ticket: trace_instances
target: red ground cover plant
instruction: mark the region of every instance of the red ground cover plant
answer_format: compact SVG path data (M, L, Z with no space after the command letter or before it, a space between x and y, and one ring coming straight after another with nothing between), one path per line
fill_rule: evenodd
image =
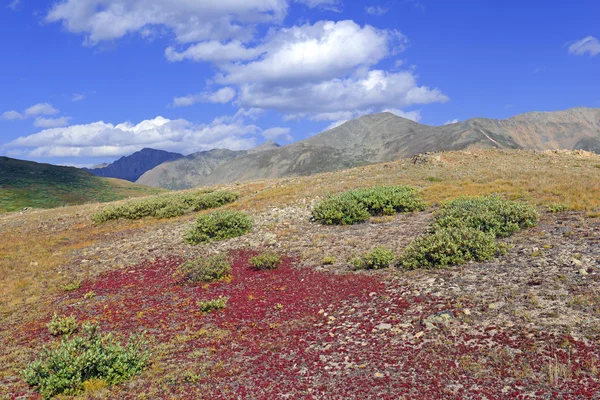
M294 259L286 258L277 270L257 271L248 264L248 259L257 253L250 251L232 252L232 279L205 285L192 285L179 280L172 274L183 259L178 257L167 257L103 275L58 299L63 314L74 314L80 321L91 320L98 322L104 331L113 331L126 336L133 332L146 331L154 347L154 364L138 378L111 389L113 398L250 399L338 399L357 398L398 399L479 398L499 399L554 398L592 398L600 389L598 378L600 346L570 338L532 332L504 331L495 327L475 327L456 321L453 327L426 330L420 322L423 318L440 311L459 313L452 300L415 293L409 288L360 273L337 275L294 266ZM36 344L51 340L42 322L22 328L22 340L37 337ZM221 297L228 297L227 309L206 313L201 313L195 303ZM84 293L95 292L93 299L83 300Z

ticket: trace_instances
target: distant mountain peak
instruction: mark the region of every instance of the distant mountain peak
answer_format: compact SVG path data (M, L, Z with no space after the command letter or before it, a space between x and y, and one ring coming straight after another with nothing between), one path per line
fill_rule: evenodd
M272 139L256 147L249 150L248 151L249 154L275 149L282 147Z
M128 156L124 156L112 163L100 168L84 169L92 174L103 177L109 177L123 179L134 182L142 175L149 170L165 162L175 160L183 157L183 155L166 151L149 148L144 148Z

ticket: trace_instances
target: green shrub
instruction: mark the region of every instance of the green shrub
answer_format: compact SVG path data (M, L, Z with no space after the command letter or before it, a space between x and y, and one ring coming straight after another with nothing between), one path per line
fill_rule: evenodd
M482 197L464 197L453 200L445 204L441 210L436 214L433 229L437 230L441 228L471 228L491 233L497 237L506 237L521 229L537 225L539 219L539 215L536 209L532 206L518 202L505 200L496 195Z
M325 256L322 261L323 265L333 265L337 260L338 259L334 256Z
M47 325L48 330L51 335L55 336L70 335L76 332L79 327L76 319L72 316L65 317L61 317L55 312L51 320Z
M63 291L67 292L79 289L81 286L81 282L79 281L76 281L69 283L62 286L61 287Z
M192 244L204 243L213 240L222 240L243 235L251 231L253 225L252 218L244 213L236 211L219 211L208 214L201 215L192 227L186 234L185 239L186 242Z
M569 206L563 203L553 203L547 206L547 208L548 212L555 213L567 211L570 209Z
M277 268L281 265L282 261L281 257L275 253L263 253L249 259L249 263L257 270L272 270Z
M167 194L150 198L133 200L121 205L109 207L92 216L92 220L96 223L102 223L110 220L125 219L129 219L134 220L146 217L165 218L170 218L202 210L219 207L232 202L238 199L239 194L227 191L209 192L205 190L201 190L190 193Z
M224 297L219 297L219 298L202 302L198 302L196 303L198 307L199 307L201 312L206 313L226 308L227 303L228 299Z
M96 325L84 324L82 327L84 336L64 337L61 342L56 348L50 349L44 347L39 358L27 366L21 373L24 380L33 387L46 399L62 394L69 395L77 395L82 391L86 382L93 380L102 380L112 385L126 380L140 373L149 364L150 354L146 347L146 342L141 335L132 335L127 344L123 345L110 334L102 335L98 334Z
M389 267L395 259L395 253L383 247L378 246L370 252L366 254L361 257L350 260L356 269L381 269Z
M358 189L327 197L313 206L312 214L314 220L326 225L349 225L362 222L375 215L392 215L399 212L405 212L422 210L426 207L417 189L409 186L379 186L368 188Z
M463 264L471 260L476 261L484 261L493 258L498 249L493 234L468 227L451 228L439 228L432 233L418 237L408 246L400 260L399 265L406 269L429 268L438 268Z
M359 189L348 192L349 195L355 198L366 207L371 216L379 215L391 215L398 213L416 211L421 211L425 209L425 203L419 193L418 189L410 186L378 186L369 188Z
M201 257L185 262L178 267L178 268L175 274L192 283L206 282L210 282L218 280L230 275L232 270L228 257L221 255L213 255L205 258Z
M370 216L366 206L358 202L357 199L346 194L342 194L326 197L315 205L312 210L313 219L325 225L350 225L366 221Z

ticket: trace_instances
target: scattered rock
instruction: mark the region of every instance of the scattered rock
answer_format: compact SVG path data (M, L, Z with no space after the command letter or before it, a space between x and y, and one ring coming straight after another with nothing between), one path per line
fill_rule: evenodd
M501 301L501 302L490 303L488 306L488 309L493 310L499 309L503 308L506 304L506 303Z
M382 330L388 330L392 328L392 324L388 323L380 323L379 325L375 326L375 329Z
M446 310L432 315L428 317L423 320L423 325L428 329L434 329L440 326L447 326L456 318L450 310Z

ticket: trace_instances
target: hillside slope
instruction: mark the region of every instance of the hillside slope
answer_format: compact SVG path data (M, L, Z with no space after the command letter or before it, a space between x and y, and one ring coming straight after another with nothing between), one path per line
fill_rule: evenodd
M600 109L578 108L564 111L543 113L537 112L524 114L503 120L477 118L458 123L441 126L426 126L389 113L383 113L364 116L300 142L255 154L248 154L231 160L218 166L198 184L207 185L257 179L307 175L409 157L419 153L480 148L531 149L539 150L552 149L568 149L597 150L594 140L600 139Z
M279 148L278 144L271 140L253 149L246 151L233 151L225 149L215 149L207 151L197 152L176 160L163 163L148 171L139 178L136 183L148 186L164 188L174 190L179 190L186 189L202 185L204 177L208 175L221 164L246 154L254 154L273 149Z
M100 178L78 168L51 165L26 161L4 157L0 157L0 213L20 210L25 207L42 208L49 208L93 202L106 202L126 198L160 193L162 190L146 187L117 179Z
M145 148L128 156L125 156L112 163L102 167L96 167L88 169L83 169L97 176L122 179L134 182L147 171L165 162L175 160L184 156L180 154L148 148Z

